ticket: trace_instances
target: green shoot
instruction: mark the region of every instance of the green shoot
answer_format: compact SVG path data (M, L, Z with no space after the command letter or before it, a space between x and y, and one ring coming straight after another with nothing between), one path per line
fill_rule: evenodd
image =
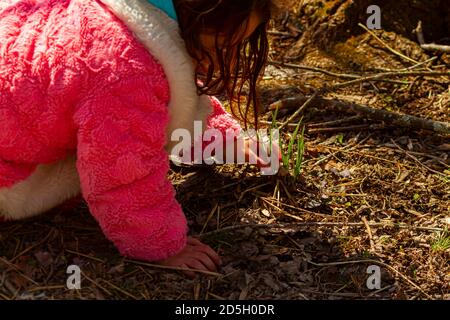
M298 132L303 119L302 117L298 123L289 142L288 147L288 152L286 156L283 160L283 164L288 170L289 166L289 163L292 156L293 151L293 147L294 143L297 138Z
M305 147L304 140L304 134L305 128L304 125L299 135L300 127L302 123L303 118L302 117L296 126L288 144L287 153L283 152L283 142L281 132L279 135L279 147L281 151L282 163L284 168L289 171L290 167L291 158L293 157L294 143L296 143L297 147L295 165L293 171L294 178L297 178L301 172L304 154ZM277 122L278 108L276 108L272 115L271 130L277 128ZM270 131L269 136L270 145L272 145L273 137Z
M273 139L272 134L272 130L277 128L277 121L276 121L278 113L278 106L272 114L272 121L271 126L269 132L269 146L272 146L272 141ZM271 150L271 147L268 149Z
M450 234L447 228L444 231L439 233L436 237L431 246L432 250L436 252L442 252L446 251L450 249Z
M297 140L297 156L294 171L294 178L296 179L299 175L301 171L303 162L304 150L305 150L304 139L304 133L305 127L303 127L302 130L301 134Z

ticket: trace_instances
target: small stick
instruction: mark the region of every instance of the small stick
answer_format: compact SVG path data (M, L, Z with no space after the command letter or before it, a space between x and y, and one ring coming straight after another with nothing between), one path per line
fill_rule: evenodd
M270 121L267 121L261 120L258 122L261 124L267 125L271 125L274 124ZM297 124L293 123L289 123L288 122L287 127L292 128L296 128L297 126ZM277 126L283 124L280 122L275 122L275 126L276 124Z
M315 67L302 65L298 64L288 63L277 61L270 61L269 64L277 66L286 67L304 70L317 72L320 73L330 76L339 78L350 79L357 79L361 77L355 74L342 74L333 72L323 69Z
M13 299L5 295L0 292L0 298L1 298L8 301Z
M139 300L138 298L125 290L117 286L110 282L105 279L100 279L111 287L125 295L135 300Z
M425 41L424 35L423 34L422 21L420 21L419 20L417 28L413 31L416 33L417 37L422 49L429 51L439 51L449 53L450 51L450 46L445 45L441 45L433 43L428 43L428 45Z
M239 203L241 201L245 194L251 191L253 191L265 186L273 184L271 182L267 182L267 183L262 184L255 186L254 186L243 191L240 195L238 200L236 201Z
M329 91L343 88L351 85L358 84L363 82L374 81L379 80L385 78L408 76L427 77L440 77L445 76L450 77L450 72L430 71L404 71L400 72L388 72L371 75L348 81L344 82L328 87L325 91ZM402 84L408 84L407 82Z
M309 71L321 73L330 76L343 79L352 79L356 80L364 77L354 74L342 74L333 72L323 69L315 67L301 65L276 61L272 61L268 64L284 67L286 67ZM386 79L380 79L374 79L373 81L385 82L399 84L406 84L404 83L405 82Z
M110 296L113 296L113 294L108 290L99 284L99 283L92 279L84 273L81 274L86 278L86 279L97 287L104 291L104 292Z
M371 297L384 291L394 287L394 285L390 285L386 286L369 294L368 297Z
M375 156L365 153L355 151L351 151L351 149L347 150L343 148L334 148L329 146L325 147L331 150L335 150L336 152L335 151L332 155L343 152L344 153L355 154L360 156L378 160L381 161L393 164L404 167L411 167L412 165L405 164L396 162L397 161L392 161L387 159ZM317 165L317 164L318 163L314 164Z
M374 124L368 125L370 124L365 124L363 125L357 125L342 127L321 128L315 129L308 129L307 128L306 133L310 134L319 133L330 133L337 132L350 131L367 129L374 130L378 130L385 129L385 125L383 124Z
M319 94L322 91L320 90L316 90L314 94L309 97L303 104L303 105L294 112L278 129L279 130L281 130L290 123L294 119L305 109L310 105Z
M415 157L412 155L407 151L402 149L399 145L395 143L395 141L391 139L391 142L400 150L404 152L404 154L412 159L420 165L430 171L436 174L446 177L448 177L449 176L445 174L435 170L427 166L420 161Z
M307 128L326 127L332 126L334 125L338 125L362 119L362 116L360 115L355 115L357 116L353 116L346 118L340 119L332 121L324 122L319 123L307 124Z
M349 151L354 149L359 145L360 145L366 141L371 137L371 135L370 133L367 137L360 141L355 144L353 143L349 144L346 146L342 148L341 148L333 153L329 154L326 156L316 161L312 166L314 167L330 158L343 151ZM306 162L315 160L316 159L312 159L305 162L306 165Z
M355 298L359 298L362 297L362 294L352 293L333 292L321 292L313 290L305 289L302 288L301 291L307 293L317 295L323 295L339 297Z
M423 21L419 20L418 25L415 30L412 31L415 33L416 33L418 40L419 44L421 45L425 44L425 39L423 33L422 22Z
M294 37L294 35L289 32L285 32L273 30L271 30L266 33L273 36L288 37Z
M423 65L425 65L437 59L436 55L435 57L431 57L431 58L419 63L409 67L400 69L391 69L377 68L385 72L401 72L413 70Z
M407 277L400 272L396 270L396 269L385 263L377 260L372 259L368 259L366 260L342 261L338 262L326 263L317 263L310 261L306 261L309 263L316 266L333 266L350 264L359 263L374 263L379 264L385 267L394 272L405 280L411 285L417 289L427 297L428 299L432 300L434 299L421 288Z
M372 232L369 224L366 218L366 217L363 216L361 219L363 222L367 230L367 232L369 237L370 245L372 253L373 253L377 250L375 250L375 245L373 239Z
M357 227L364 226L364 223L352 222L325 222L308 221L304 222L299 222L287 224L240 224L232 226L227 227L206 233L202 234L201 238L207 237L225 232L235 231L236 230L249 227L252 228L264 228L268 229L273 228L289 228L313 226L351 226ZM396 223L368 223L372 227L395 227L405 229L409 229L427 231L434 232L445 231L441 228L427 227L413 226L404 224Z
M14 287L8 279L5 279L3 284L6 289L14 296L12 297L16 297L18 293L18 289Z
M216 202L216 203L208 216L204 224L200 233L200 235L203 233L206 228L208 223L217 209L219 205L219 202Z
M4 263L10 267L14 270L22 277L35 285L38 285L38 283L24 274L23 274L21 270L12 263L5 259L1 257L0 256L0 261Z
M226 300L226 299L222 297L212 293L208 291L207 294L208 295L209 295L216 299L221 300Z
M39 246L47 241L53 234L52 229L42 240L35 244L25 249L21 252L15 256L11 259L10 258L10 262L12 262L19 258L20 257L24 254Z
M374 32L369 29L364 25L362 23L358 23L358 27L359 26L365 30L390 51L396 55L408 61L416 64L419 63L419 62L397 51L392 48L377 36Z
M442 165L447 168L450 168L450 166L444 162L443 163L444 159L438 157L433 155L419 152L410 151L394 149L386 147L380 147L382 148L377 148L377 150L387 150L385 149L391 150L397 153L404 154L407 152L408 153L412 155L429 158L430 159L434 160Z
M361 113L366 115L370 118L411 129L422 130L427 130L443 134L450 134L450 123L437 121L421 118L415 116L395 113L380 109L376 109L363 105L333 99L317 98L318 89L315 94L307 98L305 96L301 95L280 100L274 103L270 107L271 110L277 109L292 109L297 108L299 104L304 104L299 108L297 109L293 116L291 116L287 122L289 122L304 110L305 106L312 103L319 107L337 110L337 111Z
M201 270L188 268L176 267L165 266L156 264L153 264L142 262L131 260L126 259L125 262L128 262L133 264L162 269L172 270L177 271L188 271L200 273L213 276L223 276L223 275L219 273ZM206 233L201 236L203 237L210 233ZM217 231L212 231L215 232Z
M301 208L296 207L285 203L281 203L282 206L285 207L293 209L300 212L305 213L327 217L328 215L311 211ZM286 214L286 212L282 209L273 204L272 202L274 202L273 198L260 197L260 199L264 201L267 205L268 204L276 209L280 212L284 214ZM293 219L299 219L298 217L294 216L292 217L296 217Z
M87 258L87 259L91 259L91 260L99 262L105 264L105 261L95 257L90 256L86 254L85 254L75 251L68 249L64 249L64 251L65 251L72 254Z
M29 289L27 289L27 292L31 293L32 292L47 290L53 290L62 289L66 289L66 286L62 285L56 285L52 286L42 286L36 287Z
M431 44L425 44L421 45L421 48L428 51L438 51L448 53L450 53L450 46L445 45L441 45L433 43L429 43Z

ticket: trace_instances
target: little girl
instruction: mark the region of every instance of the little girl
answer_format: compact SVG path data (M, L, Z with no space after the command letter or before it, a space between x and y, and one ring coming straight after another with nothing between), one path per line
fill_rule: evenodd
M175 190L166 176L169 169L169 154L174 142L170 141L171 133L179 127L192 131L195 120L203 121L205 128L240 131L240 126L211 95L227 93L231 103L246 122L251 106L256 119L258 107L256 84L267 57L266 28L274 2L268 0L0 0L0 219L22 219L42 213L81 193L105 234L124 255L165 265L215 271L220 264L220 258L212 249L193 238L188 238L186 218L175 198ZM240 98L244 84L248 85L248 101L243 115Z

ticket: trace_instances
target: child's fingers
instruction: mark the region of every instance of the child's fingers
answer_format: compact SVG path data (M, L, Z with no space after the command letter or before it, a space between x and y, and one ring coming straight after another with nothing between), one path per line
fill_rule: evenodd
M200 248L214 263L216 266L220 266L222 263L220 256L210 247L206 245L203 244Z
M188 238L188 244L199 247L195 249L200 249L200 250L208 255L217 266L220 266L222 263L220 256L209 246L203 243L197 239L195 238Z
M249 149L247 149L246 154L246 162L253 164L255 164L255 159L256 161L256 166L258 166L260 168L270 166L270 162L268 162L262 159L258 154L258 153L253 150ZM274 151L277 152L280 154L278 149Z
M188 237L187 242L188 244L193 245L203 245L203 243L199 240L196 238L192 237Z
M210 270L203 262L202 258L197 256L195 257L194 257L187 262L187 265L191 268L203 271L213 271L215 270Z
M194 257L205 266L206 270L210 271L217 272L217 267L213 260L205 253L203 252L198 252L194 254Z
M194 272L190 271L185 270L187 271L182 271L186 276L192 279L195 278L196 274ZM185 264L180 265L181 268L189 269L191 267L189 267Z
M207 256L204 254L202 253L197 256L196 257L199 262L201 262L206 269L204 270L208 271L217 272L217 268L213 261Z
M265 162L261 157L257 156L254 152L250 151L249 154L249 159L257 159L256 160L256 166L258 166L260 168L265 167L270 165L270 164ZM250 157L251 155L251 158Z

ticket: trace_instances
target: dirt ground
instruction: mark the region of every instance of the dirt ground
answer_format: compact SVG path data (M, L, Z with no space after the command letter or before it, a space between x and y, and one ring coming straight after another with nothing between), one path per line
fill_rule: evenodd
M174 270L165 270L152 264L124 259L104 236L82 200L76 199L42 216L25 221L0 223L0 299L446 299L450 299L450 165L450 136L386 124L350 113L335 112L310 105L302 115L306 126L304 162L300 176L296 180L291 175L261 176L255 167L248 165L172 167L170 177L177 190L177 196L189 220L191 232L220 252L225 263L219 275L202 275L192 281ZM348 81L336 74L363 76L414 67L415 62L428 62L413 68L418 71L450 71L450 54L423 51L412 36L405 34L403 24L397 31L393 23L385 30L372 31L382 42L354 23L327 43L325 35L312 32L324 21L332 21L319 10L332 6L331 14L340 13L344 1L294 1L291 7L275 21L270 33L272 46L269 65L261 85L265 111L261 119L271 121L270 104L280 99L302 94L308 95L318 88ZM385 81L367 81L327 92L324 97L363 104L371 107L443 122L450 122L450 77L402 76ZM81 290L66 290L66 267L72 264L80 266L83 272ZM369 289L367 268L373 265L381 268L381 289ZM333 15L333 22L322 32L336 32L346 22ZM281 110L277 120L284 121L293 111ZM289 141L293 128L283 129L283 141ZM443 27L433 41L450 36ZM282 61L311 69L276 64ZM405 59L387 47L411 59ZM315 131L310 128L328 129Z

